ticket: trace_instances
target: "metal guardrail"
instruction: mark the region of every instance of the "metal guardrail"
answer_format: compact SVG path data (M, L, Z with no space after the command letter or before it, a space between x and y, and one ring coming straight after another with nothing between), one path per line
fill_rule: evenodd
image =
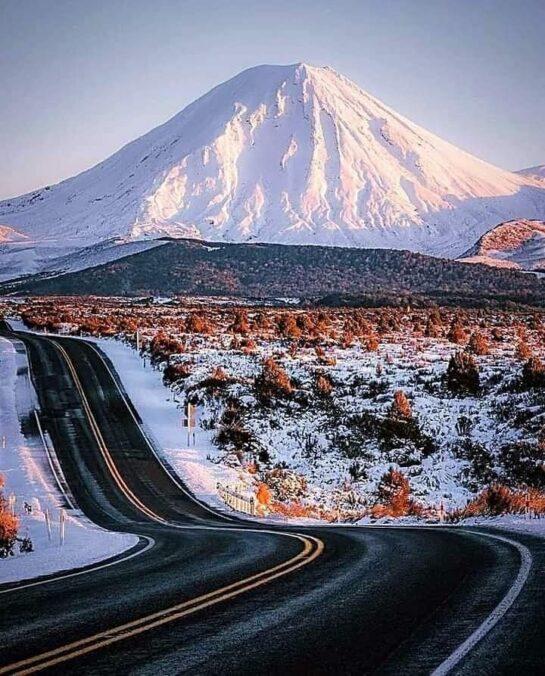
M226 504L236 511L248 514L252 516L257 516L257 509L256 500L253 496L249 498L238 491L228 486L226 486L218 482L216 487L220 496Z

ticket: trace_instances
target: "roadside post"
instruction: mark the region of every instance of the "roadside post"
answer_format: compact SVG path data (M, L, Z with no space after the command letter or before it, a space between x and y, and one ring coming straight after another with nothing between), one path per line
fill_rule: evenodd
M48 540L51 541L51 524L49 510L50 509L46 508L44 514L45 518L46 530L47 530Z
M194 405L189 402L186 402L184 410L184 425L187 429L187 445L190 446L191 444L191 437L193 432L193 445L195 445L195 435L193 431L195 427L195 409Z
M61 547L64 543L65 537L65 510L62 508L60 508L59 513L59 532L60 545Z

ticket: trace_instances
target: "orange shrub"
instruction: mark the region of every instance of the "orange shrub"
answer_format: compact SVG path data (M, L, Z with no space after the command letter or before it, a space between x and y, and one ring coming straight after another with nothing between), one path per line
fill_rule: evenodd
M0 558L4 558L7 556L12 554L16 540L18 529L18 520L9 510L7 502L0 492ZM4 484L4 477L0 474L0 488L2 488Z
M316 515L314 510L310 506L301 504L301 503L294 501L295 502L288 503L274 502L272 505L272 511L287 517L296 518L309 518Z

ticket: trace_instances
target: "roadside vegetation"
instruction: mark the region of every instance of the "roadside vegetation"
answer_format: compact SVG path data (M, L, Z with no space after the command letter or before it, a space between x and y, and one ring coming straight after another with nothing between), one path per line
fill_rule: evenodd
M29 327L73 334L119 337L140 348L141 354L163 373L164 381L181 396L199 407L202 425L211 432L216 450L209 460L239 468L266 498L267 509L286 515L347 520L408 517L434 519L444 515L452 520L502 513L545 513L545 317L539 312L436 308L313 308L245 303L220 298L214 305L207 299L110 299L57 297L36 299L5 309L19 314Z
M14 554L15 546L17 542L18 526L18 519L12 513L2 491L4 484L4 477L0 474L0 558L5 558Z

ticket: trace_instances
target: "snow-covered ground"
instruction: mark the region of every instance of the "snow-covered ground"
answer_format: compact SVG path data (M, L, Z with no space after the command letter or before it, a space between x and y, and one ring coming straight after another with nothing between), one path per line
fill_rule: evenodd
M289 358L281 341L259 342L255 352L231 349L228 334L189 339L184 353L173 357L173 363L186 363L191 373L172 388L164 385L162 369L154 368L128 344L116 339L92 339L110 359L162 457L198 497L215 508L227 509L216 488L218 482L235 488L247 496L254 495L260 480L268 483L271 469L283 468L305 483L301 502L330 517L336 509L362 511L376 500L377 483L390 466L398 466L409 479L414 497L426 506L443 504L447 510L463 507L485 485L475 473L474 460L464 456L466 445L489 452L490 469L500 471L502 466L496 455L506 444L534 444L537 421L544 416L540 395L511 389L508 385L521 368L508 341L493 347L491 355L477 357L484 390L479 397L451 395L440 382L454 348L446 339L411 338L381 344L377 352L370 352L357 342L350 347L332 346L327 352L328 363L318 359L314 349L301 348ZM434 441L430 452L396 441L389 451L374 437L375 432L352 427L354 417L369 415L373 428L385 418L396 390L401 388L410 398L413 414L425 438ZM231 395L244 406L239 419L269 456L255 475L247 458L241 464L214 443L219 420ZM280 401L273 407L262 407L256 399L253 381L262 368L262 359L273 352L296 384L299 392L310 398L307 404ZM509 516L499 519L464 521L464 525L491 524L514 530L543 531L543 521ZM200 401L194 438L189 439L183 423L183 403L186 396L196 396ZM328 375L335 386L325 403L316 398L313 382L317 372ZM219 365L229 378L222 392L208 397L205 384ZM483 460L478 451L475 462ZM468 429L461 429L463 419Z
M474 526L484 526L497 528L508 531L524 533L541 537L545 537L545 516L539 519L527 517L522 515L505 515L494 517L478 517L465 520L462 525L467 527Z
M36 396L28 375L26 355L21 346L19 352L11 341L0 337L0 474L5 476L4 497L15 496L15 510L20 522L19 537L30 537L35 551L21 554L17 546L15 556L0 560L0 583L11 582L35 577L73 568L86 566L117 555L133 547L140 540L134 535L109 532L100 528L91 522L77 509L72 509L56 483L42 440L39 435L23 434L22 427L37 408ZM62 508L66 513L64 545L60 545L59 516ZM51 525L51 540L48 535L45 517L46 509L50 515ZM32 509L31 513L27 513L25 502Z

